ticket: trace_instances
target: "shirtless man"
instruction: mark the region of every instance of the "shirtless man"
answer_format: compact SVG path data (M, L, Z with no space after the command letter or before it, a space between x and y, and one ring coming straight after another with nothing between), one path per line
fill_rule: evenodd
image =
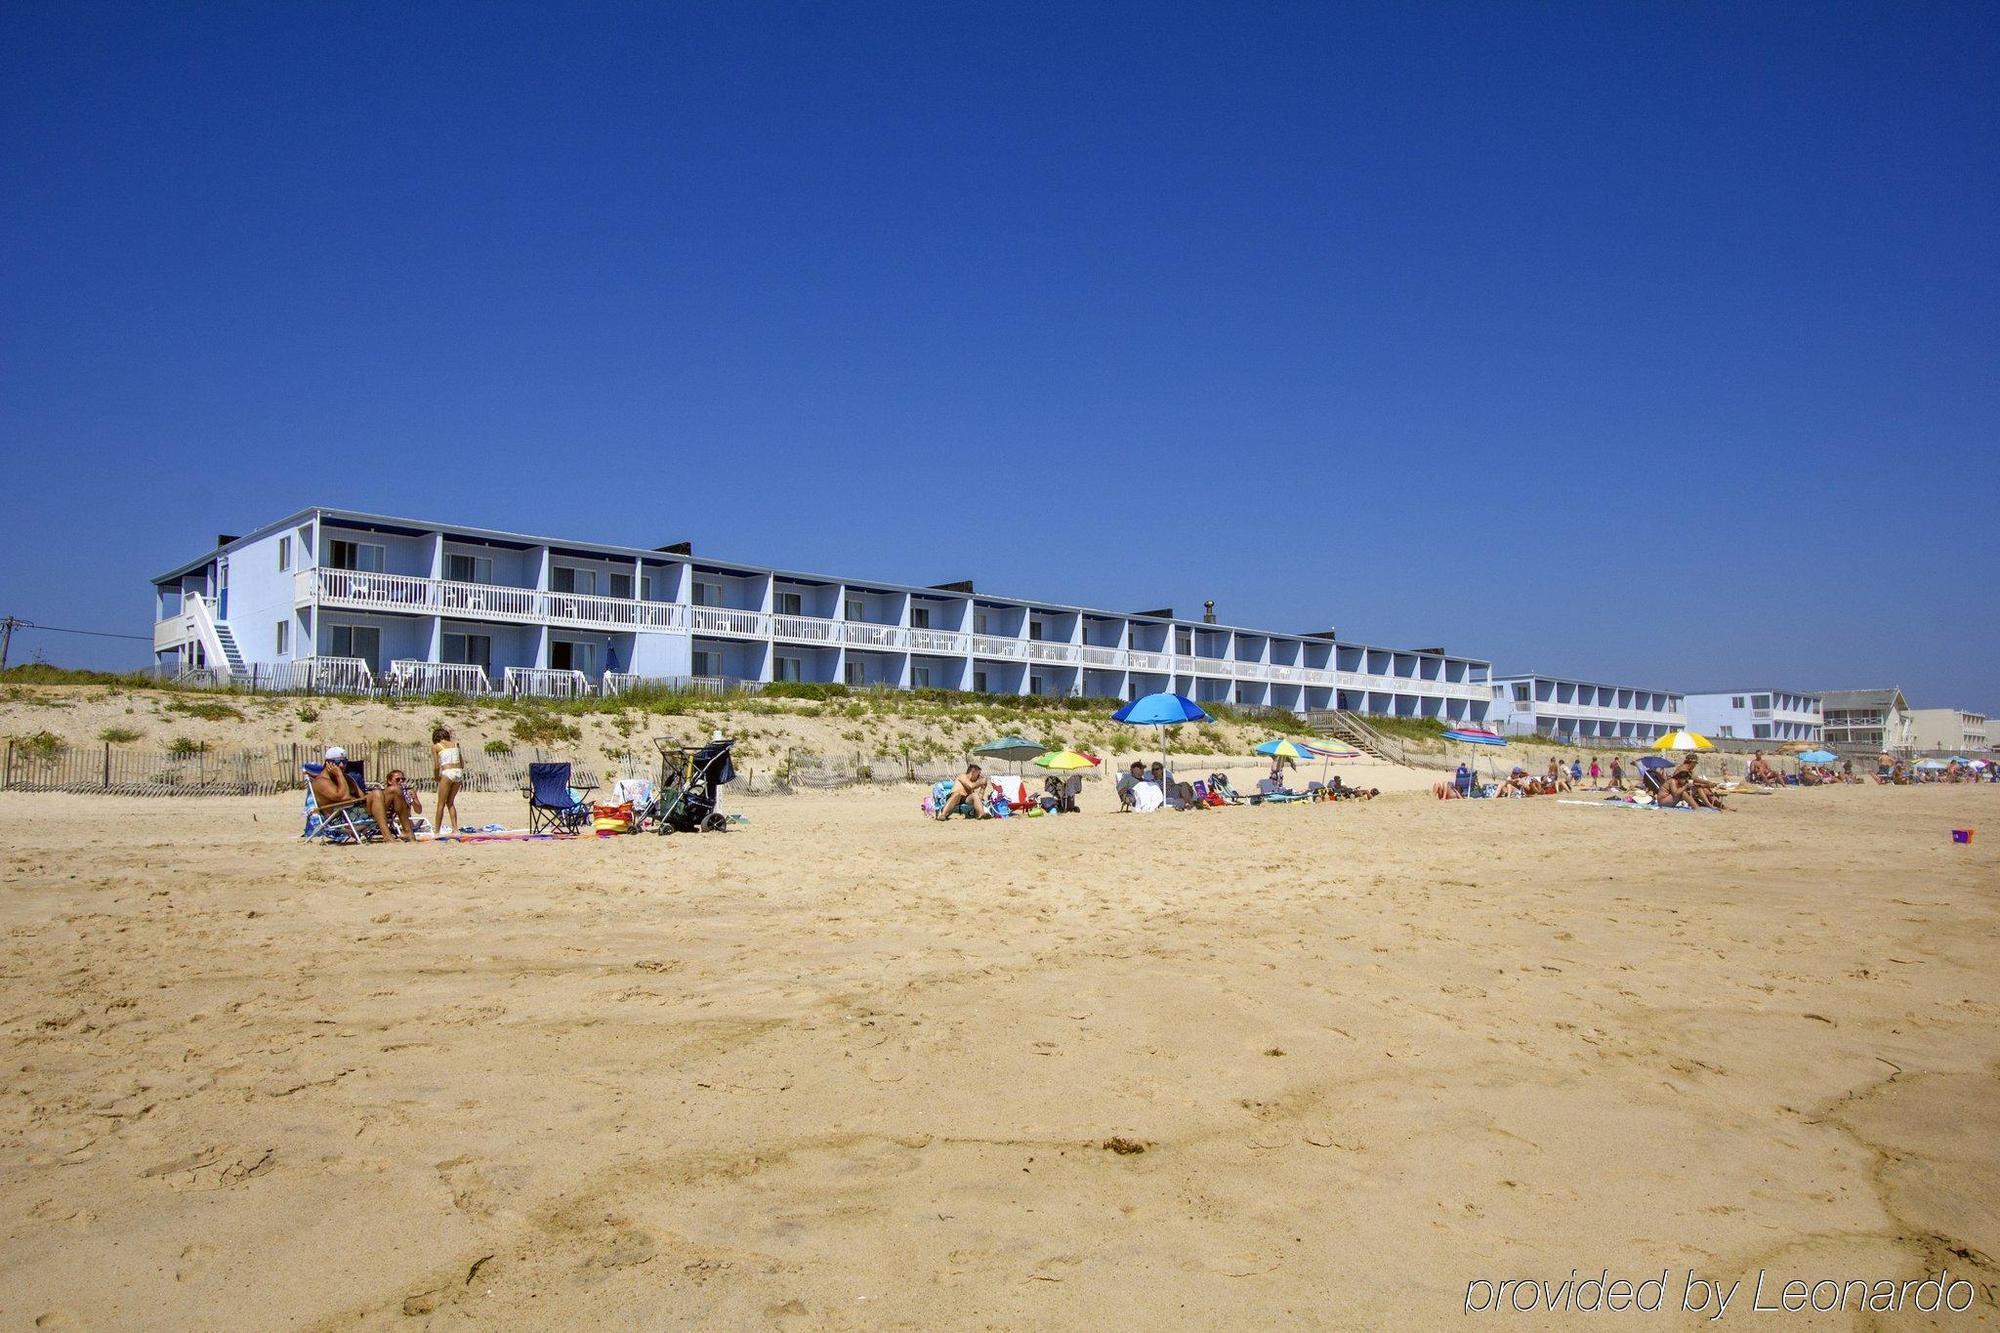
M941 821L947 820L962 807L970 818L979 819L990 818L983 802L986 785L980 766L973 762L962 776L955 780L936 817Z
M382 791L361 791L342 766L347 757L342 747L334 746L326 749L322 771L312 778L311 785L318 808L324 810L337 806L360 803L373 820L378 831L386 838L395 836L396 831L389 821L386 799ZM405 819L401 832L401 841L415 842L408 823L408 807L405 803L400 810Z

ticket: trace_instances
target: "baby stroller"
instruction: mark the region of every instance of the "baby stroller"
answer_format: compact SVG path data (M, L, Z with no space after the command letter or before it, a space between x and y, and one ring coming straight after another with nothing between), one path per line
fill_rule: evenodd
M645 815L654 824L656 833L723 831L729 820L717 810L719 787L735 779L731 755L734 739L719 739L692 750L656 740L662 756L662 772L657 794Z

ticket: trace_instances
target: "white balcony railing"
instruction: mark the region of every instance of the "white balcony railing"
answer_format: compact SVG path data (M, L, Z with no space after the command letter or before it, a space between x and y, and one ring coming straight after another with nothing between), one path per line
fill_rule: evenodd
M475 620L679 633L876 650L979 657L1016 662L1071 664L1184 678L1278 683L1355 692L1486 701L1491 695L1486 681L1456 681L1397 674L1395 660L1384 658L1380 670L1316 667L1182 654L781 614L745 609L625 599L343 570L313 569L295 576L298 600L356 609L429 614ZM1537 711L1573 717L1618 718L1633 710L1540 701ZM189 635L179 616L156 623L155 643L171 647ZM1661 722L1678 723L1679 713L1648 713ZM536 690L572 688L551 683Z
M293 664L296 675L303 678L308 688L327 693L366 693L372 691L375 684L373 673L366 660L352 657L319 656L300 660Z
M507 667L504 673L502 690L511 697L564 699L588 697L592 692L589 678L580 670L540 668Z
M903 627L855 621L842 622L842 637L847 644L860 647L886 649L901 649L907 647L907 632Z
M913 628L908 631L910 650L917 652L944 655L966 655L970 650L971 636L963 633L919 628Z
M772 617L763 612L708 606L690 607L692 628L696 633L762 639L770 637Z
M295 600L354 609L429 614L466 619L513 623L549 623L610 630L686 631L688 607L680 603L647 601L318 567L295 575Z
M773 637L784 641L828 645L838 643L840 623L832 620L797 615L779 614L771 617Z
M410 659L392 661L390 674L382 682L387 687L401 692L418 693L445 692L463 694L487 694L493 692L486 669L477 664L435 663Z

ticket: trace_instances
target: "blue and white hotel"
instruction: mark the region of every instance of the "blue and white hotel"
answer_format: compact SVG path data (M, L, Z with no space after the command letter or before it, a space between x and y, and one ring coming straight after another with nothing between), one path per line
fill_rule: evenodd
M1549 736L1565 743L1596 741L1602 743L1649 742L1688 725L1681 694L1667 691L1531 673L1494 679L1492 686L1491 724L1504 734Z
M165 671L342 690L382 687L562 697L625 690L642 681L756 684L781 680L1032 695L1125 698L1168 688L1200 700L1292 710L1346 709L1371 714L1484 722L1492 695L1489 663L1429 649L1393 649L1176 617L1170 609L1126 614L987 594L966 583L918 586L779 570L699 557L686 545L647 549L579 542L314 507L237 537L155 578L155 659Z

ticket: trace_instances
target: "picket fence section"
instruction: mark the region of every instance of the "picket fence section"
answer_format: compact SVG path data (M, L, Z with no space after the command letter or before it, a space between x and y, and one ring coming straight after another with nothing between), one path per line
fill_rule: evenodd
M0 790L161 796L182 795L257 795L302 790L305 780L301 764L317 761L323 747L290 745L261 750L171 752L106 744L98 747L45 746L10 739L0 771ZM433 790L431 746L420 742L358 742L342 746L350 756L362 762L367 780L375 784L400 767L418 790ZM469 767L465 789L472 792L519 791L525 789L530 756L486 756ZM579 784L597 784L595 773L579 767L574 777Z

